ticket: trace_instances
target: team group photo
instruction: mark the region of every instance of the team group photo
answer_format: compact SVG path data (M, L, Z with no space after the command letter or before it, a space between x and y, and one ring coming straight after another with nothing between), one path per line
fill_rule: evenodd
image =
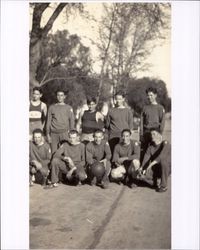
M29 3L30 20L29 43L30 41L29 72L30 85L29 90L29 146L29 183L30 249L171 249L171 112L170 59L170 31L171 7L169 3L117 3L113 2L101 3L76 3L66 2L54 3Z

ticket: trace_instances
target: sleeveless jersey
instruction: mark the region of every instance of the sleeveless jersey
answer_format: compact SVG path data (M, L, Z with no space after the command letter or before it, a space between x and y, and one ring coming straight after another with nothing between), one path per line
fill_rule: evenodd
M29 113L29 120L30 122L41 121L42 117L42 102L40 102L40 104L36 106L32 105L32 102L30 102Z
M93 112L85 111L82 118L82 133L87 133L85 134L94 133L97 129L101 129L101 131L104 127L104 124L102 120L99 119L97 123L96 119L96 115L97 111Z

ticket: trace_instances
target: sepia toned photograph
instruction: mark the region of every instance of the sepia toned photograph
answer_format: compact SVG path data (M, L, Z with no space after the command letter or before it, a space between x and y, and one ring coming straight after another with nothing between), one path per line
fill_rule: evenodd
M29 249L171 249L171 174L172 170L171 157L171 14L171 4L154 2L111 2L75 2L29 3L29 119L29 134L27 138L29 146Z

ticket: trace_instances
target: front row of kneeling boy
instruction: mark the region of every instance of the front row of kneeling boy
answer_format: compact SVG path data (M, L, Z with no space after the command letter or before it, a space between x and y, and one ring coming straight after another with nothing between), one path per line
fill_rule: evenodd
M64 173L67 182L79 185L89 181L90 185L98 185L104 188L108 188L110 180L120 183L124 183L132 188L137 187L138 180L145 180L145 178L151 176L153 183L153 187L159 192L165 192L167 189L167 180L171 170L171 158L170 160L171 150L170 145L167 141L163 141L161 133L156 129L151 129L151 140L141 164L140 161L140 143L131 139L131 131L128 129L123 130L121 134L121 141L116 145L112 156L108 142L104 140L104 132L98 129L94 134L94 140L86 144L80 143L78 131L74 130L69 131L69 136L68 141L63 142L58 149L52 156L49 144L45 142L42 131L39 129L33 130L33 140L30 144L30 185L33 185L35 176L39 173L42 177L45 188L52 188L57 187L59 182ZM160 183L157 182L161 179Z

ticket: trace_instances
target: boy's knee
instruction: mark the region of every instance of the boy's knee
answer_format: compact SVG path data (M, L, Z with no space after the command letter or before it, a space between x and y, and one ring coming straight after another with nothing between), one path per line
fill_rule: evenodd
M133 165L135 171L136 170L140 168L140 161L137 159L135 159L132 161Z
M111 172L111 176L114 180L115 179L123 178L125 173L126 173L125 167L124 166L120 166L114 169L113 168Z

